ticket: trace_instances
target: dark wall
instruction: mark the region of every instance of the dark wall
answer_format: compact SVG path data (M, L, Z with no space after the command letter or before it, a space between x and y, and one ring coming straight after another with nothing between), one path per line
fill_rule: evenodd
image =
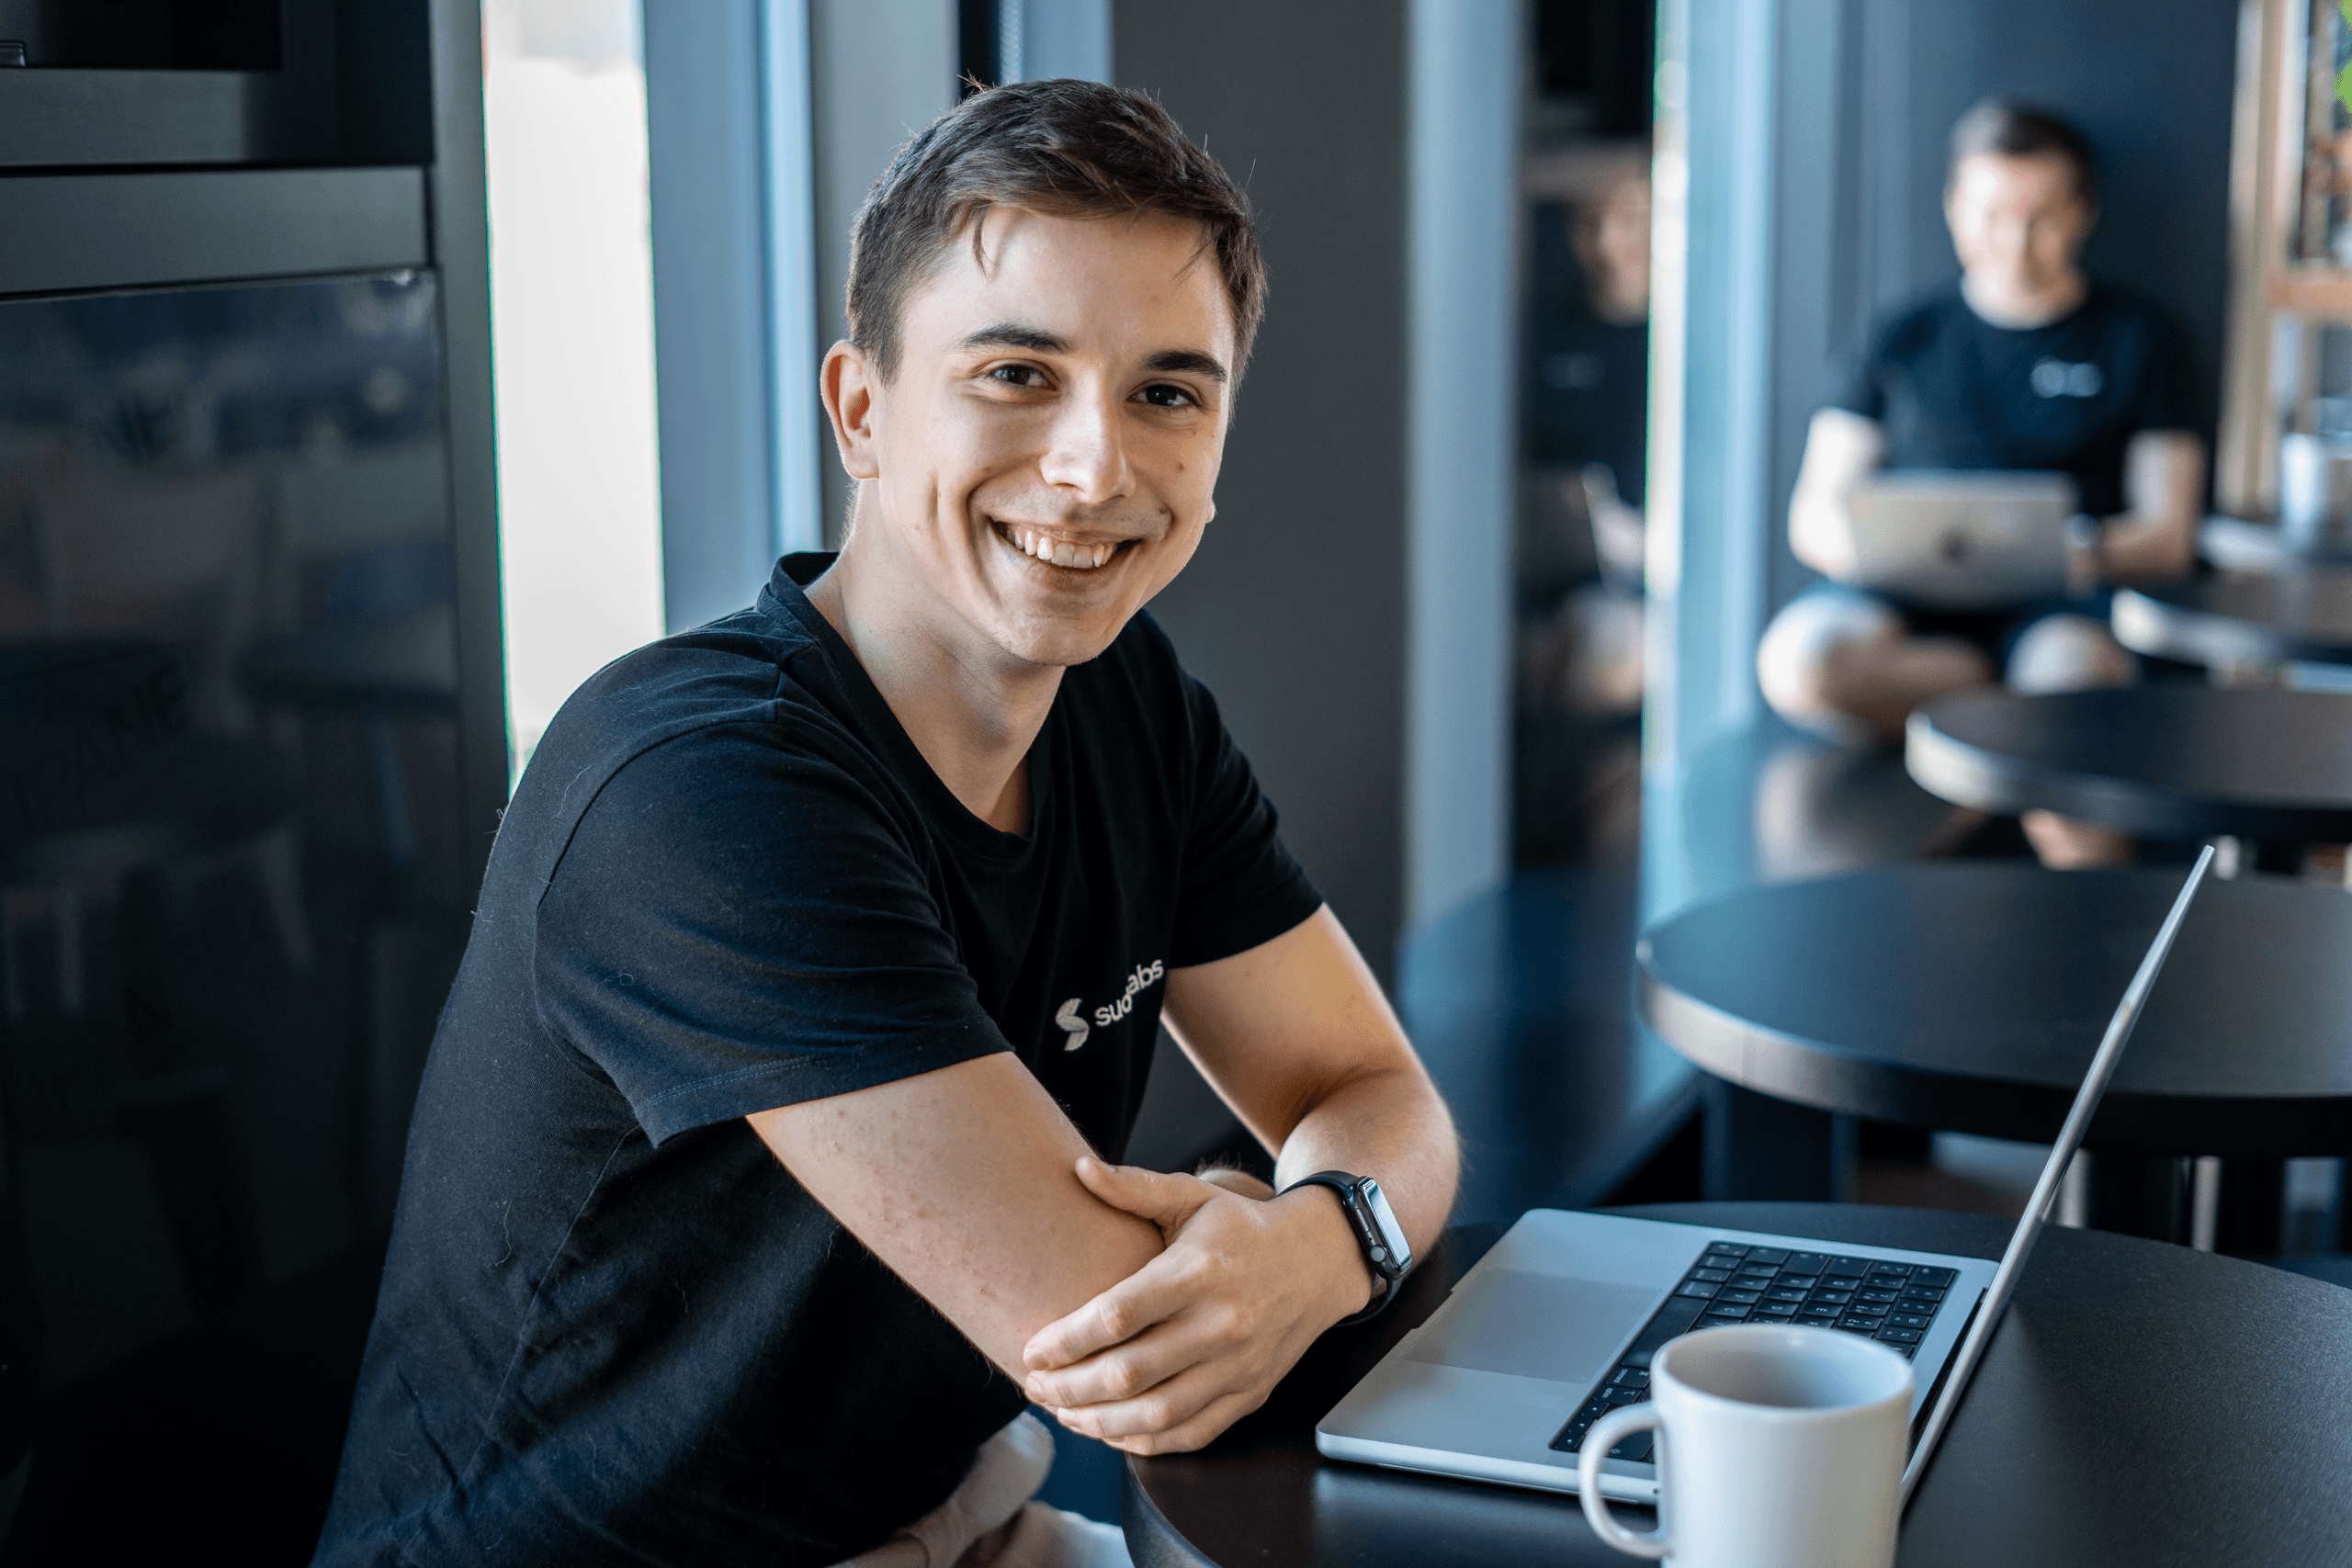
M1404 13L1399 0L1202 0L1179 7L1122 0L1114 10L1116 82L1153 92L1189 133L1250 188L1272 275L1271 309L1238 400L1217 493L1218 514L1191 568L1151 606L1192 670L1208 684L1283 818L1285 836L1384 981L1390 976L1402 908L1402 751L1404 737Z

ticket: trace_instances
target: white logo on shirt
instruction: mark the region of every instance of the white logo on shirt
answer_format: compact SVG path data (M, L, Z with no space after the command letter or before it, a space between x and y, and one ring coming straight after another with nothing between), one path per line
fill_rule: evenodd
M1080 1013L1083 999L1075 996L1061 1004L1055 1016L1055 1024L1071 1037L1063 1045L1066 1052L1076 1051L1085 1044L1093 1026L1109 1026L1130 1015L1137 996L1164 976L1164 962L1157 959L1136 966L1117 1001L1091 1010L1091 1024Z
M2032 389L2046 400L2065 396L2086 399L2099 395L2104 387L2104 373L2097 364L2089 362L2067 362L2052 357L2043 357L2033 366L2030 378Z

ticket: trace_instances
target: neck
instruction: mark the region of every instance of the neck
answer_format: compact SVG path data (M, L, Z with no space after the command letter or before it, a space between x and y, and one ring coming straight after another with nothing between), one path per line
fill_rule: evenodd
M1973 275L1962 274L1962 288L1963 298L1976 314L1990 324L2013 330L2029 330L2057 321L2077 308L2087 295L2087 280L2079 270L2070 268L2047 286L2029 291L2009 291L1986 286Z
M1606 322L1623 325L1637 323L1647 319L1649 305L1649 284L1646 276L1636 275L1627 279L1610 276L1595 286L1589 299L1595 316Z
M920 564L890 558L890 534L879 526L854 528L834 565L808 590L811 602L843 638L932 770L968 811L1003 832L1028 831L1029 795L1024 761L1057 693L1061 669L1012 660L951 615L922 586L926 581Z

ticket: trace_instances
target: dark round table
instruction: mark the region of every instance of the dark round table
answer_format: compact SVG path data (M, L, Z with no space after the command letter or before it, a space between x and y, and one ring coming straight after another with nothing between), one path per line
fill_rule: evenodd
M2185 868L2051 872L2026 863L1909 863L1812 881L1752 886L1687 908L1650 931L1636 946L1638 1012L1659 1037L1711 1074L1784 1100L1918 1127L2043 1143L2053 1140L2112 1011L2182 881ZM2105 1154L2276 1157L2352 1154L2352 897L2342 890L2267 876L2209 882L2199 895L2086 1140Z
M2048 1568L2344 1562L2352 1529L2352 1292L2251 1263L2106 1233L2052 1229L2039 1244L2014 1302L1905 1516L1896 1559L1901 1568L2012 1562ZM1200 1453L1129 1461L1125 1530L1137 1568L1517 1568L1633 1563L1591 1535L1575 1497L1427 1477L1323 1460L1314 1449L1312 1426L1383 1354L1429 1314L1502 1227L1452 1232L1380 1320L1327 1335L1258 1411ZM1981 1216L1842 1205L1707 1203L1619 1211L1655 1218L1995 1258L2007 1239L2007 1223ZM1646 1528L1642 1509L1620 1508L1634 1527Z
M2317 567L2292 572L2220 571L2211 577L2118 590L2110 619L2117 639L2137 652L2187 662L2225 667L2294 661L2352 664L2352 570Z
M2339 537L2331 536L2291 542L2279 524L2213 514L2200 526L2198 536L2199 552L2212 565L2224 570L2271 573L2299 571L2321 565L2352 566L2352 555Z
M2222 834L2306 843L2352 840L2352 695L2272 689L2165 684L2031 696L1993 688L1953 695L1913 713L1906 729L1905 764L1925 789L1962 806L2007 816L2039 807L2153 838L2196 839Z

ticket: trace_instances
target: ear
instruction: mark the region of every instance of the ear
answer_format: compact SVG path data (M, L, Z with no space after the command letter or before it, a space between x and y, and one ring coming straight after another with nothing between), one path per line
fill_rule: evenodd
M841 459L849 477L863 480L880 476L875 423L881 380L865 352L845 340L833 344L820 367L820 393L834 434Z
M2078 245L2088 238L2098 223L2101 214L2100 209L2096 200L2077 195L2076 203L2080 215L2080 221L2076 232L2076 241Z

